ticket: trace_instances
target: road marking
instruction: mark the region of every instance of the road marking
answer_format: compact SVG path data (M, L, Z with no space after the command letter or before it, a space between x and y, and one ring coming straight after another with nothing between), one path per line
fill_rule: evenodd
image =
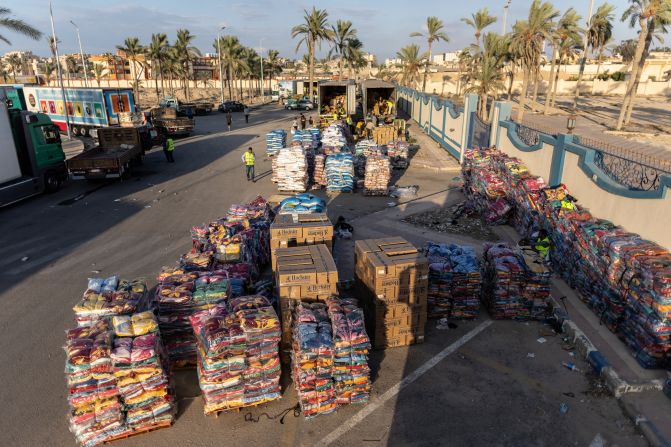
M475 328L455 342L441 351L395 385L378 398L371 402L364 408L315 444L318 446L328 446L337 440L343 435L351 430L360 422L390 399L395 396L403 389L414 382L444 359L476 336L492 324L494 320L488 320L483 322Z

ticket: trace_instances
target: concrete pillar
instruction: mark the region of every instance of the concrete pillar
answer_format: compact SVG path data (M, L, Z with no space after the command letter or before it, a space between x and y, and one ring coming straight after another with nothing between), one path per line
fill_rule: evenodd
M471 127L472 112L477 112L478 95L473 93L466 93L464 100L463 122L460 140L460 163L463 163L464 154L465 152Z
M502 121L509 121L512 109L512 103L505 101L495 101L493 106L495 112L493 116L491 124L490 139L490 146L498 146L499 144L501 128L500 123Z

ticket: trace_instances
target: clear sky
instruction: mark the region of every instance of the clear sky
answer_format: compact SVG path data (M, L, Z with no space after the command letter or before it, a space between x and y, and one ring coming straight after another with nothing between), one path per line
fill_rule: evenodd
M296 41L290 38L291 26L301 23L304 10L314 6L328 10L330 21L334 23L338 19L347 19L353 22L366 51L376 54L380 62L389 57L394 57L399 48L413 42L427 45L423 39L408 37L412 31L422 31L427 16L434 15L442 19L451 42L435 44L434 53L463 48L474 40L472 29L459 20L486 6L499 20L486 31L501 32L504 0L443 0L439 1L419 0L412 1L388 0L367 1L361 0L314 1L288 0L145 0L141 1L89 0L52 0L57 34L62 43L59 48L61 53L78 52L75 30L69 21L74 21L80 28L85 53L98 53L111 51L127 37L138 36L143 44L147 44L152 33L163 32L173 39L177 28L187 28L196 36L195 45L203 52L214 52L212 46L218 27L226 25L225 34L236 34L244 45L258 48L263 38L263 49L270 48L279 50L282 57L301 58L304 50L295 51ZM48 0L0 0L0 5L11 9L14 16L23 20L50 35ZM47 40L34 41L3 30L3 34L12 42L11 47L0 41L0 54L13 50L30 50L39 55L49 55ZM636 32L619 20L629 2L625 0L609 0L616 7L615 42L636 36ZM508 30L516 19L526 17L531 0L512 0L508 21ZM563 11L572 6L584 17L588 15L589 0L553 0L553 5ZM327 48L325 44L320 54L325 55ZM595 9L604 1L596 0Z

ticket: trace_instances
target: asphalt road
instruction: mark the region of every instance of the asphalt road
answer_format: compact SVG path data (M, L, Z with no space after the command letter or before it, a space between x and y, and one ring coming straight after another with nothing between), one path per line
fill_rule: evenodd
M67 407L62 348L65 330L74 326L72 306L80 299L88 276L118 274L125 278L145 277L151 288L162 265L172 265L190 246L189 227L223 216L231 204L266 196L277 192L270 180L271 161L263 159L266 131L280 127L287 129L294 114L272 106L253 112L250 124L244 126L244 117L236 113L232 132L225 131L225 116L218 114L198 118L196 135L177 141L176 164L167 164L159 150L152 151L135 176L126 182L72 183L56 194L37 197L0 211L0 367L0 401L3 407L0 422L0 446L74 446L66 421ZM218 418L204 417L195 372L187 371L175 373L179 410L174 427L114 443L119 446L238 446L315 445L324 440L338 446L361 445L492 445L521 446L588 445L599 436L620 446L646 445L613 398L596 394L597 385L589 376L564 369L559 362L572 359L560 346L561 338L548 335L546 344L535 341L546 327L538 323L490 322L485 313L479 321L458 323L458 328L441 332L429 321L426 344L371 354L374 383L371 402L366 406L343 407L334 414L307 421L289 411L297 403L294 389L288 385L281 400L257 408L224 414ZM388 199L343 195L329 201L330 213L362 218L374 211L380 212L380 221L392 218L384 214ZM421 185L422 194L444 191L452 174L423 171L411 167L398 183ZM246 182L240 156L249 145L257 152L257 184ZM341 259L351 247L344 243L339 249ZM568 414L559 413L561 402L568 404Z

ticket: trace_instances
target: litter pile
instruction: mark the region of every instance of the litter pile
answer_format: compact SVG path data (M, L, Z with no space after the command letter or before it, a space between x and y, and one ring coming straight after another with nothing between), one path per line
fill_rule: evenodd
M273 156L277 154L281 148L286 147L286 140L287 134L284 129L275 129L266 134L266 152L268 156Z
M281 149L274 161L273 166L273 173L278 185L278 189L282 191L305 191L307 186L308 180L307 163L305 151L302 147L291 147Z
M80 302L73 307L78 326L88 326L101 319L121 315L127 315L144 310L147 305L147 289L144 280L138 279L131 281L120 281L117 275L106 278L89 278L87 288Z
M479 317L482 280L479 263L473 247L450 244L438 244L429 242L424 250L429 262L429 280L427 300L428 304L428 317L433 318L444 318L471 319Z
M200 387L203 392L205 415L229 409L255 405L278 399L280 395L279 379L281 374L278 350L280 331L279 319L268 301L263 296L242 296L220 304L211 309L196 313L189 318L197 339L198 351L198 374Z
M329 155L326 160L327 191L340 191L351 192L354 188L354 173L353 158L351 154L347 153L340 153L333 155Z
M364 195L387 195L391 175L391 171L389 157L380 155L367 156L365 168L364 189Z
M326 202L322 199L311 194L303 193L285 199L280 202L278 214L287 214L285 213L296 214L321 213L326 212Z
M410 146L408 142L399 140L395 140L387 143L386 146L387 150L387 154L390 158L391 162L391 167L399 169L403 169L408 167L408 163Z

